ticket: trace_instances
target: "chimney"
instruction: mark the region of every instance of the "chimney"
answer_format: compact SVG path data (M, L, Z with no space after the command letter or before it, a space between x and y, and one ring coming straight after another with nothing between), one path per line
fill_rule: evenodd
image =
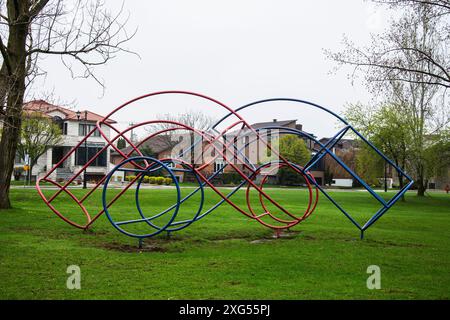
M277 119L273 119L273 122L276 123L277 121Z

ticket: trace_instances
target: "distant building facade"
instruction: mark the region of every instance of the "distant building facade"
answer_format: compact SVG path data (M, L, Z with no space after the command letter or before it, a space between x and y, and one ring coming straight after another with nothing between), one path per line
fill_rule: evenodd
M233 130L227 133L225 138L218 144L213 147L206 141L199 142L196 152L196 159L195 163L197 168L201 167L204 174L208 176L221 169L225 166L223 170L224 173L236 172L230 165L224 166L227 162L222 155L225 154L226 158L234 163L238 169L249 175L251 171L243 165L244 157L251 160L251 162L255 164L263 162L260 152L258 143L255 147L256 135L248 129L243 131ZM179 158L185 156L191 146L185 143L185 148L180 148L181 143L177 143L187 136L175 135L157 135L148 140L139 142L139 150L151 151L154 157L161 159L174 157ZM297 123L297 120L284 120L280 121L274 119L271 121L252 124L252 128L256 130L261 130L265 128L275 127L302 130L302 125ZM323 161L320 161L310 170L313 175L319 184L323 184L324 178L323 165ZM227 144L236 145L240 151L240 155L238 160L232 159L232 155L228 149L224 146ZM271 136L278 134L278 130L268 130L259 132L269 144L271 140ZM124 160L124 156L114 150L111 154L111 159L112 163L117 164ZM306 145L313 155L314 141L308 138L302 137ZM120 151L126 155L136 154L131 146L128 146ZM181 172L174 172L180 181L184 180L184 174ZM281 132L279 136L286 134ZM189 163L191 160L185 160ZM253 147L249 146L253 143ZM197 156L201 153L200 157Z
M58 145L52 146L38 160L31 174L33 178L44 176L55 165L95 127L97 121L104 117L91 111L81 111L79 120L77 113L72 110L59 106L54 105L42 100L35 100L25 104L23 110L29 113L37 112L52 119L55 123L59 125L63 135L62 141ZM83 144L66 160L52 173L51 178L57 181L67 180L73 173L78 171L85 163L85 149ZM110 147L101 154L87 170L86 177L88 181L97 181L107 174L111 168L110 157ZM105 146L105 141L97 130L87 141L87 155L89 159ZM15 167L20 167L25 165L25 160L17 156L15 162ZM110 130L108 126L102 125L102 130L109 139L110 134ZM112 124L117 122L108 119L108 123Z

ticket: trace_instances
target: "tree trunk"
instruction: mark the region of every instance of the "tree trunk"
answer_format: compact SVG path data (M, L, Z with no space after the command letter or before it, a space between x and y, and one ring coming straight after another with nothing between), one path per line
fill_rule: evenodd
M25 89L26 67L26 41L29 21L28 12L28 1L8 1L7 5L10 22L8 43L7 47L8 51L8 59L9 67L7 80L8 88L6 103L6 110L4 110L3 127L0 142L0 209L6 209L11 207L9 196L10 185L18 142L20 137L21 121L22 109Z
M417 188L418 186L417 192L417 196L425 196L425 192L427 188L426 187L425 181L424 181L423 177L419 177L417 180Z
M8 88L8 80L7 82L8 77L7 68L5 63L3 63L1 68L0 69L0 118L3 118L4 113L6 109L5 107Z
M7 110L2 131L2 135L0 141L0 150L2 150L0 157L0 209L6 209L11 207L9 197L9 189L14 165L14 161L17 148L18 140L20 136L21 116L21 109L23 102L23 92L20 94L21 89L12 88L9 92L8 97Z
M402 176L402 174L398 174L399 184L399 190L402 190L404 186L403 174ZM404 193L401 197L401 201L403 202L407 201L405 199L405 195Z

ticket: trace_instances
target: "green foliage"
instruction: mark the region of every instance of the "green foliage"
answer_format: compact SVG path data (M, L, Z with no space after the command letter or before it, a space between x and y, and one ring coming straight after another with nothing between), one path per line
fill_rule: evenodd
M392 94L384 105L378 106L350 105L347 110L346 118L361 132L400 167L406 169L416 182L418 195L424 196L430 178L435 177L448 168L448 163L445 159L445 140L449 141L448 128L449 110L448 103L438 98L437 91L433 86L423 86L422 79L417 83L413 84L414 80L403 83L394 81L390 83ZM401 188L403 182L402 176L398 176ZM412 39L419 34L415 28ZM417 45L423 41L412 41ZM409 53L417 52L414 50L408 50ZM422 64L422 59L413 59L421 62ZM425 53L429 50L420 50Z
M284 167L279 169L278 176L278 182L280 185L289 186L297 186L305 183L304 177L292 169L288 167Z
M135 179L136 177L136 175L129 175L125 176L125 178L126 181L131 181Z
M242 181L242 177L236 172L225 172L220 175L220 181L225 185L235 185L241 182Z
M142 182L145 183L161 185L166 184L164 185L169 185L173 182L171 178L164 177L160 176L147 176L147 175L142 178ZM136 175L129 175L125 177L125 180L129 182L130 181L134 180L136 177Z
M145 147L140 148L141 153L145 156L156 158L157 158L158 155L148 146L143 146Z
M304 140L295 135L289 135L291 134L282 136L279 140L279 153L288 160L298 165L303 166L311 157L311 153L307 148L305 144Z
M389 158L393 160L396 165L402 168L406 169L411 142L411 135L409 132L409 126L406 120L398 111L396 105L384 105L379 108L375 108L360 104L348 105L345 115L348 121L381 151ZM370 148L366 143L362 143L356 155L356 173L371 185L378 185L378 179L384 175L383 171L384 163L383 159ZM402 176L400 178L401 185L403 183Z
M120 149L124 149L126 146L126 142L124 138L119 138L117 141L117 148Z
M378 178L383 177L384 160L369 147L370 146L363 145L356 154L356 174L364 180L371 186L378 186L379 183Z
M39 157L45 153L47 149L59 143L62 138L62 133L60 128L57 124L47 117L39 113L32 113L24 116L22 123L20 139L18 143L17 150L18 154L24 159L27 155L30 159L30 164L31 168L35 165Z
M428 164L426 168L426 176L431 177L435 176L446 175L446 170L449 170L450 166L450 130L446 130L439 136L430 137L429 146L425 148L424 153L425 162Z
M285 135L280 138L279 143L279 151L280 155L284 157L289 161L301 166L302 166L310 159L311 155L304 142L304 140L294 135ZM304 178L298 173L292 169L288 167L281 167L278 172L278 183L282 185L286 185L290 186L295 185L299 185L305 183Z

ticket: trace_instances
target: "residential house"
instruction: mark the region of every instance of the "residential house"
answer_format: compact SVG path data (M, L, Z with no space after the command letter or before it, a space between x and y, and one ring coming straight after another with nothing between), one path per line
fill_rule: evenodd
M228 160L234 161L237 167L246 174L250 174L250 172L242 163L245 157L251 160L254 164L263 162L260 156L260 148L257 143L255 149L249 146L257 140L255 135L249 130L244 130L240 132L237 130L233 130L227 133L226 137L213 147L207 141L202 141L200 150L201 156L200 164L196 161L197 168L205 165L201 172L208 176L224 167L226 163L222 154L225 154ZM172 135L157 135L145 141L141 141L139 148L141 151L145 149L152 152L155 157L160 159L165 158L171 158L174 153L176 158L180 158L184 156L184 152L190 147L190 143L187 144L185 149L180 148L180 144L174 143L182 140L185 136L174 134ZM257 130L270 127L279 127L296 129L302 131L302 125L297 123L297 120L286 120L280 121L274 119L270 122L264 122L252 124L252 127ZM318 183L322 184L324 180L323 163L321 160L310 170ZM226 149L225 144L237 145L241 151L241 155L237 160L232 158L230 151ZM115 165L124 160L124 157L114 150L111 154L111 160ZM276 135L271 129L260 133L265 135L264 139L270 143L271 139L271 135ZM314 141L305 137L304 138L307 147L313 152ZM131 145L121 150L124 154L133 154ZM223 171L224 173L234 172L234 170L229 164ZM184 174L181 172L174 172L181 182L184 178ZM231 142L232 138L235 141ZM190 160L185 161L190 162Z
M52 146L38 159L37 163L33 168L32 177L34 178L43 176L55 165L92 130L96 127L96 122L104 117L89 110L84 110L78 113L72 110L60 106L54 105L43 100L35 100L29 102L24 105L24 111L29 113L36 112L40 113L50 118L60 126L63 136L62 140L58 145ZM86 156L84 144L80 146L77 150L52 173L51 178L56 181L67 180L73 173L78 171L86 162L86 157L90 158L103 148L106 144L105 140L97 130L87 141L87 154ZM86 177L87 181L98 180L105 176L111 168L110 157L111 148L108 148L101 154L87 170ZM110 130L108 126L102 124L102 130L109 139L110 136ZM23 166L25 162L17 156L15 166ZM107 120L109 124L117 123L112 120Z

